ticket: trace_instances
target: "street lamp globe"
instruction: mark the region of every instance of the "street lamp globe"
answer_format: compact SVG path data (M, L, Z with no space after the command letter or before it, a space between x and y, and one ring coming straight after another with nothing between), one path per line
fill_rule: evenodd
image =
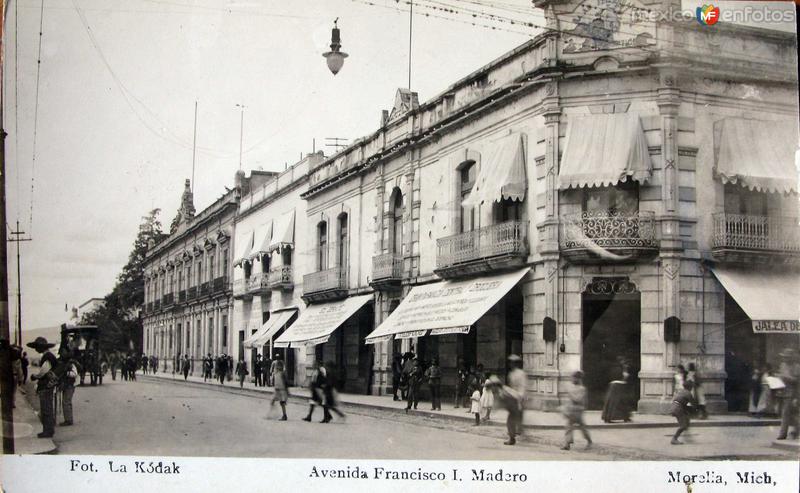
M332 30L332 35L330 47L331 51L323 53L323 55L326 59L327 66L332 73L336 75L342 67L345 59L348 55L347 53L340 51L341 46L340 31L337 26L338 18L334 22L334 26Z

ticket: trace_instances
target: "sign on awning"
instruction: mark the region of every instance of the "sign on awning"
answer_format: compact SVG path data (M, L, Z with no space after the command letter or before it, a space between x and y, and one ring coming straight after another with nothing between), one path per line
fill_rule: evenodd
M404 338L422 336L430 330L432 335L469 332L470 327L518 283L530 268L526 267L512 272L459 281L447 281L414 287L400 304L384 322L366 338L366 343L371 344L383 340L387 337Z
M314 345L326 342L332 333L367 303L373 299L373 294L350 297L344 300L309 306L301 313L299 317L275 342L275 347L296 347L300 345Z
M297 311L294 307L289 309L285 309L273 311L269 319L261 326L257 332L243 341L243 346L248 348L253 347L258 347L268 343L273 336L282 328Z
M754 333L800 333L800 276L790 273L755 271L738 268L727 268L715 266L712 271L724 288L737 303L752 321Z

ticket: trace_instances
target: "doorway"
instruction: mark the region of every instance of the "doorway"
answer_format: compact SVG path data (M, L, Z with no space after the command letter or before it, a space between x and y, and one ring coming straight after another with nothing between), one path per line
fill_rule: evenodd
M588 409L602 409L610 381L622 379L622 368L626 365L630 367L630 382L633 402L638 402L640 395L638 375L641 357L641 297L634 285L625 280L604 280L594 281L582 295L582 366L588 397Z

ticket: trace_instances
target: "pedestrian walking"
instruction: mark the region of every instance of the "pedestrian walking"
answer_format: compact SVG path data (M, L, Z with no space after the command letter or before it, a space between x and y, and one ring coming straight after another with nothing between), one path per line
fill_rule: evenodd
M245 382L246 377L249 373L246 362L244 360L241 356L236 366L235 372L240 384L240 388L243 388L244 380Z
M784 440L788 436L794 439L798 439L798 413L800 413L800 356L795 348L786 348L780 354L781 361L779 369L779 377L785 386L783 390L781 414L781 422L778 440Z
M507 392L512 400L508 406L507 431L510 438L503 444L512 445L516 444L516 436L522 433L523 412L526 389L526 373L521 369L522 360L518 355L513 354L508 357L509 365L512 367L507 376L508 387Z
M270 413L276 402L279 402L282 412L281 421L287 421L286 407L286 403L288 399L288 387L285 374L283 361L278 360L275 370L273 373L274 385L274 392L270 407Z
M27 344L28 347L32 348L41 354L38 373L31 376L31 380L37 382L37 394L39 398L40 408L40 419L44 430L36 436L40 438L50 438L54 436L55 424L54 397L54 392L58 382L54 372L57 362L56 357L48 350L56 345L48 342L46 338L39 336L32 342Z
M128 378L132 381L136 381L137 362L133 355L134 354L129 354L127 359L128 369Z
M78 371L77 366L70 352L67 348L63 348L60 352L60 359L59 359L56 373L58 378L58 389L61 395L62 410L64 421L58 425L62 426L69 426L73 425L74 419L72 402L75 389L75 384L78 377Z
M233 375L235 367L233 358L229 355L224 355L225 359L225 378L229 381L233 380Z
M483 384L483 389L480 402L481 408L484 415L483 419L488 422L491 418L491 412L494 405L494 393L491 391L489 383L490 381L488 377Z
M121 379L124 381L128 381L128 368L127 357L117 352L117 363L119 367L121 375Z
M691 381L685 381L682 388L677 390L674 396L670 411L670 414L675 417L678 423L678 428L672 438L671 445L679 445L683 443L679 441L680 435L690 427L690 417L691 407L695 406L696 402L692 394L693 384Z
M140 363L142 370L142 371L145 376L148 372L148 360L147 356L143 353L140 359Z
M688 364L686 380L693 382L693 396L697 404L696 411L699 419L707 419L706 400L700 376L697 371L695 364L692 362Z
M402 356L398 353L394 353L393 358L391 369L392 369L392 383L393 401L399 401L400 399L397 394L400 387L403 370Z
M262 365L263 366L261 354L257 354L254 362L253 363L253 373L255 377L255 387L263 387Z
M188 376L191 368L191 362L189 356L185 353L182 360L181 371L184 377L185 382L186 381L188 380Z
M480 403L481 397L481 391L477 387L473 387L474 389L472 394L470 398L471 401L470 412L474 414L475 422L473 426L479 426L481 417L481 407Z
M427 379L431 396L431 402L432 410L441 410L441 379L442 373L439 364L438 358L434 358L430 367L425 372L425 376Z
M315 406L323 406L324 415L323 422L327 422L330 421L330 415L325 405L324 407L324 392L323 388L326 383L327 377L325 367L318 361L314 361L311 375L310 386L311 398L309 402L309 410L307 416L303 420L311 423Z
M419 364L418 358L413 357L411 368L408 374L408 384L406 414L411 409L413 404L413 409L417 409L419 398L419 393L423 378L423 374Z
M346 418L345 414L340 410L339 405L338 392L337 394L335 383L337 380L336 376L332 369L334 366L331 362L321 367L326 370L326 379L323 385L324 399L323 407L325 412L325 417L321 423L329 423L332 419L331 410L335 413L342 419Z
M204 382L212 378L212 373L214 366L214 360L211 355L209 352L203 360L203 378Z
M467 371L462 360L459 360L458 367L456 375L455 396L454 403L454 408L459 408L462 403L463 394L465 393L468 372Z
M587 403L587 392L582 383L583 373L577 370L572 377L572 386L567 394L565 403L562 407L561 412L566 420L564 442L562 449L569 450L573 442L573 432L575 428L579 429L586 440L586 449L590 448L593 443L584 421L584 413Z
M23 376L23 384L27 382L28 374L29 361L27 355L27 353L23 351L22 354L20 362L21 364L21 368Z
M404 352L402 360L403 368L401 375L400 387L401 393L401 397L404 401L408 399L409 387L409 377L411 372L413 368L413 363L414 353L411 351L409 351L405 353Z

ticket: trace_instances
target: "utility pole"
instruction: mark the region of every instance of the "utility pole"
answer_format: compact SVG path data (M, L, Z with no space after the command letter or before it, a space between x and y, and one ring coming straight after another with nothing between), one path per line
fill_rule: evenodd
M20 230L18 219L16 222L16 230L9 233L14 237L6 241L16 243L17 279L17 326L15 334L15 344L20 345L22 344L22 328L21 293L21 279L20 242L31 241L31 238L23 238L22 235L26 233Z
M2 58L3 48L5 16L6 9L5 0L0 0L0 220L1 224L0 241L0 340L4 340L0 345L0 410L2 417L3 454L14 454L14 435L12 402L14 389L11 356L8 299L7 263L6 204L6 194L5 141L6 133L4 129L3 68L4 62Z

